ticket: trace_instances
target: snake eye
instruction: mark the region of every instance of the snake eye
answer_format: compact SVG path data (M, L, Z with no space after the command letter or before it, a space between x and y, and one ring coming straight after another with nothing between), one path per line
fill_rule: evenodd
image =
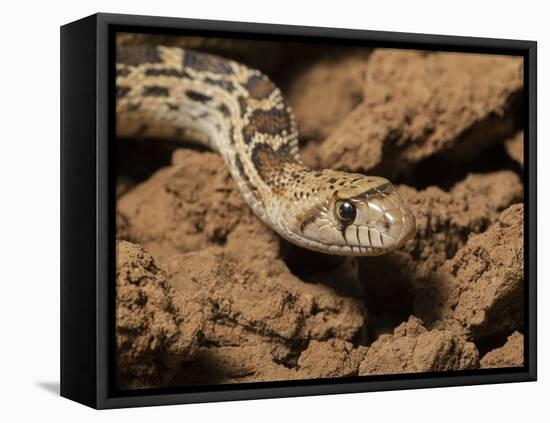
M343 225L347 225L351 224L355 220L357 212L355 207L350 202L346 201L341 201L336 204L336 215L339 220Z

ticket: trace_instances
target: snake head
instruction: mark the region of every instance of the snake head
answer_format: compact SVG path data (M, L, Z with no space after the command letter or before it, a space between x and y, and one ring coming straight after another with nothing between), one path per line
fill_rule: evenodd
M322 252L341 255L372 256L383 254L401 246L415 235L416 228L414 215L389 181L383 178L360 175L341 174L336 181L327 192L322 203L315 206L301 219L299 231L304 242L311 248Z

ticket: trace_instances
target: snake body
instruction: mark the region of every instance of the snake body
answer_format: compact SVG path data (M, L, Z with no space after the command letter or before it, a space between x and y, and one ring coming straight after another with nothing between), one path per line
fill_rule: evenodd
M237 186L254 213L271 228L290 242L312 250L339 255L379 255L400 246L416 232L414 216L389 181L383 178L329 170L316 170L305 166L299 156L297 129L291 109L276 86L262 72L225 58L192 50L160 47L118 47L116 61L116 127L117 137L166 139L204 144L222 155Z

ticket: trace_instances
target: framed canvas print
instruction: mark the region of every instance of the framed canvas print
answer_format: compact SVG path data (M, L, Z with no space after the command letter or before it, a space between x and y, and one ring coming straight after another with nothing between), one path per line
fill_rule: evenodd
M61 164L62 168L61 395L93 407L105 408L536 380L536 42L106 14L97 14L61 27Z

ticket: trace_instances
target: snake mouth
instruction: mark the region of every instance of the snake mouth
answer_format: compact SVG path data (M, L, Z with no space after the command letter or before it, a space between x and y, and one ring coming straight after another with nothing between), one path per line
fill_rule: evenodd
M347 246L361 246L374 248L385 252L400 247L408 240L413 237L416 231L415 219L413 213L406 207L393 186L388 186L385 191L381 191L376 195L368 196L357 207L361 216L354 223L342 229L342 235Z
M339 254L363 256L372 256L381 255L393 250L400 248L407 241L413 238L416 232L416 225L414 216L410 210L406 209L385 211L383 218L367 225L350 225L342 231L343 237L346 243L345 245L328 245L329 252L333 254Z
M342 203L341 197L324 207L317 216L304 224L301 233L303 237L300 241L312 249L323 252L337 255L370 256L381 255L402 246L405 242L414 237L416 230L415 217L392 185L388 183L344 200L347 207L353 206L352 220L343 223L337 212Z

